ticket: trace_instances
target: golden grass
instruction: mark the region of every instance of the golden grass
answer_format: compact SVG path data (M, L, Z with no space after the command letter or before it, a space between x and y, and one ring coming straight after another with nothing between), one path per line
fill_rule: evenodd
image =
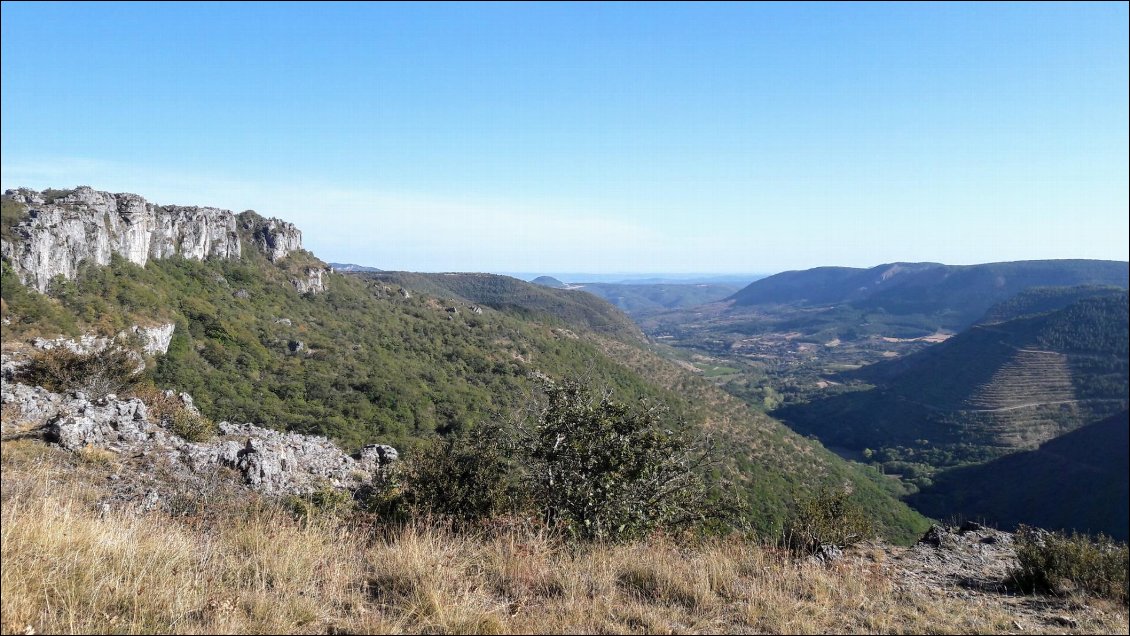
M879 555L863 555L829 567L795 559L771 547L736 538L689 544L661 536L628 545L573 547L521 524L475 535L459 535L425 523L394 530L353 527L328 517L299 522L279 507L246 504L203 521L132 511L99 512L92 472L99 470L98 462L74 461L72 474L60 469L61 455L23 441L4 444L0 620L4 633L94 633L702 633L999 633L1013 630L1013 616L999 606L904 590L884 572ZM1110 614L1108 621L1083 625L1092 631L1126 631L1126 616Z

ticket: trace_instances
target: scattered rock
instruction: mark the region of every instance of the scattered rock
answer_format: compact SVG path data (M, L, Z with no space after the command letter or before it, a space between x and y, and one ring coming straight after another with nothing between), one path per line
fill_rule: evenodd
M166 422L152 422L147 406L140 399L121 399L112 395L93 403L80 393L64 396L18 383L7 383L0 394L4 405L15 404L26 419L41 418L46 420L45 438L73 452L87 448L103 448L130 456L163 457L186 482L198 475L213 473L220 467L235 469L249 487L268 493L306 494L327 487L355 490L371 482L374 475L399 458L396 449L385 445L368 445L351 457L324 437L279 432L249 424L218 423L219 437L212 441L198 443L188 442L166 427ZM141 508L148 510L160 505L161 494L151 488L142 495ZM167 398L176 395L184 409L197 412L190 395L166 391Z

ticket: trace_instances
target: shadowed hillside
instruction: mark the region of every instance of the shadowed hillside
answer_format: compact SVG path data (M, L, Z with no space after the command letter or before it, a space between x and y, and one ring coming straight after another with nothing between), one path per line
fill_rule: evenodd
M1122 292L1078 301L1058 311L992 325L976 326L941 344L903 358L877 364L843 375L875 385L871 390L850 392L782 409L776 413L800 432L814 434L827 444L855 449L917 448L928 457L923 463L939 466L986 458L1035 445L1126 408L1128 386L1127 355L1127 294Z
M1130 467L1127 450L1130 445L1130 422L1127 411L1115 415L1042 444L1039 448L1006 456L983 465L958 468L941 474L933 486L913 496L909 501L924 513L940 518L958 515L968 518L985 519L1008 529L1022 523L1043 528L1105 533L1124 542L1130 530Z

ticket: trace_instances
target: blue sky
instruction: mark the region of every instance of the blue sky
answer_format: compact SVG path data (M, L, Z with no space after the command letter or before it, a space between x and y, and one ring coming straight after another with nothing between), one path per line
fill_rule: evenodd
M1128 4L502 4L480 5L310 4L2 4L2 85L0 186L91 187L137 193L157 202L253 209L299 223L309 249L325 259L423 271L768 272L824 265L868 266L897 260L962 263L1045 258L1128 259Z

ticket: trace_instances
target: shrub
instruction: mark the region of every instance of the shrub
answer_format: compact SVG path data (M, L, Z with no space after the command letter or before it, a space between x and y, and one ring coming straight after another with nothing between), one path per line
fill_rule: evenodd
M467 432L438 441L409 460L405 469L405 477L411 502L419 511L447 518L459 524L489 519L507 511L518 496L511 482L512 468L509 459L511 444L502 427L495 423L477 425Z
M846 547L872 537L875 533L870 521L859 504L851 499L849 491L822 488L817 494L800 498L785 526L784 537L786 545L794 552L800 554L816 554L823 546Z
M173 412L171 416L165 421L168 428L181 437L190 442L203 442L213 437L217 431L217 425L209 418L192 409L182 407Z
M36 353L19 374L19 381L29 384L38 385L54 392L82 391L91 400L99 399L109 394L123 393L139 382L139 361L135 354L121 347L110 347L103 350L86 353L77 353L62 347Z
M570 380L561 385L547 385L548 404L532 428L522 430L524 438L518 446L534 499L548 525L565 529L573 537L584 540L624 540L640 536L661 525L671 527L703 519L707 492L699 470L710 461L710 454L663 425L667 410L644 404L635 409L613 401L609 394L597 397L587 386Z
M1120 601L1125 605L1128 601L1128 564L1130 559L1127 544L1116 542L1111 538L1101 534L1094 538L1074 533L1070 535L1058 532L1050 532L1021 525L1014 537L1018 566L1012 573L1013 578L1021 589L1030 592L1034 591L1064 594L1079 590Z

